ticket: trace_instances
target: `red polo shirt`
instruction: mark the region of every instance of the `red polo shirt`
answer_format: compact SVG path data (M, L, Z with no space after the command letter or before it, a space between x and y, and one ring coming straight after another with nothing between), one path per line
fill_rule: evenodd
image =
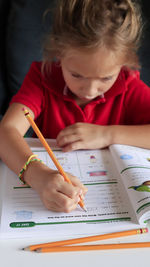
M83 122L101 125L111 125L122 124L127 125L146 124L150 124L150 88L140 80L138 71L133 72L122 69L115 83L104 95L104 97L98 97L86 105L84 109L78 106L73 98L68 95L64 95L64 91L65 83L62 74L61 67L54 63L52 65L51 72L47 78L41 74L41 62L34 62L25 78L21 87L17 94L12 98L11 103L15 102L24 104L34 112L36 122L43 134L47 138L56 138L60 131L67 126L79 122Z

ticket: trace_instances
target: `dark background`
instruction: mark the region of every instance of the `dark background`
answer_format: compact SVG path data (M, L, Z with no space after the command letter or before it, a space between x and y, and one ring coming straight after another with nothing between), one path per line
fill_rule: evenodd
M48 8L52 8L54 5L56 0L0 0L0 70L0 119L4 113L13 94L17 92L30 66L31 62L41 60L42 54L42 50L41 46L45 33L50 30L50 26L52 21L52 17L51 12L44 22L43 15L44 11ZM141 78L146 84L150 86L150 13L149 2L146 0L139 0L142 6L144 22L145 22L142 44L139 50L139 55L142 68L141 69Z

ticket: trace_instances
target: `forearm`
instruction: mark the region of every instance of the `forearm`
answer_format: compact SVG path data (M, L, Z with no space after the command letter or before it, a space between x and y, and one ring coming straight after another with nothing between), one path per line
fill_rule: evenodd
M150 149L150 125L140 125L132 126L134 125L129 126L125 125L108 125L104 126L87 123L75 123L74 125L68 126L60 132L57 138L57 144L66 152L74 150L83 149L99 149L107 147L112 144L122 144L136 146Z
M150 149L150 125L140 125L134 126L118 125L115 125L111 126L107 126L110 127L110 144L122 144L136 146L144 148Z
M33 154L33 153L25 140L16 128L7 127L3 126L2 128L0 125L0 140L2 140L2 142L0 142L0 159L13 171L18 175L23 166L29 157L29 156ZM43 171L45 172L45 171L49 173L49 174L55 172L49 168L44 164L40 162L32 162L32 164L29 164L26 171L24 173L24 178L25 182L38 191L39 186L40 188L41 179Z
M17 174L18 174L20 170L28 158L32 153L32 152L28 145L25 141L24 139L16 128L4 127L0 127L0 141L1 139L0 146L0 157L5 164L13 171Z

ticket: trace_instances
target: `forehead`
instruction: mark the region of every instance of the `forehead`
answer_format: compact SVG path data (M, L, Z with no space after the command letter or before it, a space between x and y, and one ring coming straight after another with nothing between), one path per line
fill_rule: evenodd
M83 76L90 77L104 77L108 75L115 74L121 68L122 64L122 57L116 51L116 53L111 51L104 48L100 48L95 51L86 51L71 49L66 52L62 60L62 62L69 71L75 72Z

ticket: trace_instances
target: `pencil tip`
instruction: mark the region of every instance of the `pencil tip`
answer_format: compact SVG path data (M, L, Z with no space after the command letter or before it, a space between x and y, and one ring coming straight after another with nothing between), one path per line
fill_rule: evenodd
M26 248L22 248L22 250L27 251L31 250L28 248L30 247L24 247Z
M83 209L86 213L87 211L87 210L85 206L84 205Z

